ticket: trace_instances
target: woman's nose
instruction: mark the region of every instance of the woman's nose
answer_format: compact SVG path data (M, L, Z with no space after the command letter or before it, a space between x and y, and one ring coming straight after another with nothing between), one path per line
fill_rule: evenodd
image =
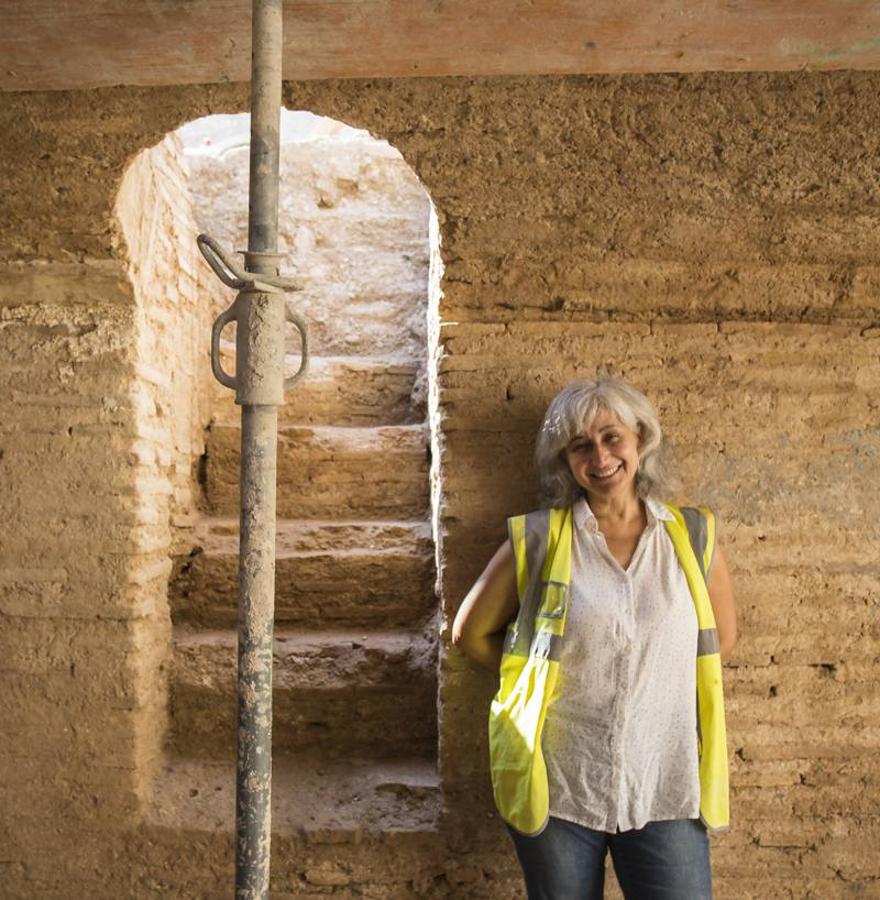
M592 460L595 467L600 469L603 468L608 459L608 452L606 447L599 446L594 449L592 456Z

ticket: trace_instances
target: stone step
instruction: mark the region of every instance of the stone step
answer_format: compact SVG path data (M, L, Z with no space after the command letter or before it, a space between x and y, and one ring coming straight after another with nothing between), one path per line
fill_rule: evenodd
M428 522L335 522L315 520L281 520L277 522L275 624L328 628L337 626L398 628L419 626L437 609L434 593L434 549ZM237 620L238 519L204 519L197 524L194 535L195 549L187 556L176 559L169 596L174 623L211 628L235 628Z
M436 874L445 870L451 855L441 824L442 799L436 764L432 759L355 757L334 761L315 754L275 755L273 760L271 897L300 898L371 896L407 900L439 900L450 896L448 880ZM219 900L233 893L235 852L234 825L235 764L174 756L155 776L151 799L139 828L126 838L130 857L143 862L131 874L131 887L124 896L160 896L194 900ZM514 884L503 896L515 896Z
M365 428L288 426L278 429L277 513L281 518L406 519L426 517L429 502L428 435L424 425ZM239 510L239 477L240 429L236 426L215 424L206 436L206 498L210 512L215 515L237 515Z
M405 631L304 631L276 629L273 682L273 746L278 753L312 746L330 757L366 750L386 756L432 756L437 748L435 644L423 635ZM171 724L169 746L177 755L234 759L236 726L236 631L175 630L171 685Z
M367 357L311 357L308 374L296 387L285 395L285 404L279 408L279 424L285 425L375 426L423 423L426 419L426 381L424 367L411 360L392 361ZM218 424L239 425L241 408L234 403L234 393L215 382L216 394L212 407ZM220 352L226 372L235 371L234 351L228 346ZM299 366L295 358L291 365Z
M273 835L331 832L334 842L359 841L363 833L436 831L440 814L440 785L435 759L424 757L377 758L365 755L333 760L322 754L304 752L273 755L272 812ZM234 761L220 761L186 757L170 757L157 775L147 819L150 825L188 831L233 833L234 825L236 772Z

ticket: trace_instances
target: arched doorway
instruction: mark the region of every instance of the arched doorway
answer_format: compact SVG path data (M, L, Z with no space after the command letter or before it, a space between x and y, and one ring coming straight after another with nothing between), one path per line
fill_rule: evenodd
M286 113L282 121L280 249L288 254L281 271L297 271L307 286L289 301L310 323L311 372L279 411L278 514L274 712L275 828L434 829L439 811L436 754L437 643L434 544L431 522L428 336L439 280L434 211L421 183L396 150L366 133L307 113ZM232 829L234 782L239 417L232 393L209 379L207 325L233 297L203 274L192 246L196 230L209 232L230 250L246 246L248 116L212 116L184 126L130 166L117 208L129 246L133 279L142 310L144 370L158 373L146 393L153 404L167 404L172 447L165 467L170 492L157 516L167 515L173 571L169 580L165 667L166 727L154 766L149 817L155 825ZM146 231L141 220L147 195L164 211ZM232 332L222 346L225 369L234 371ZM181 286L194 271L201 295L195 300Z

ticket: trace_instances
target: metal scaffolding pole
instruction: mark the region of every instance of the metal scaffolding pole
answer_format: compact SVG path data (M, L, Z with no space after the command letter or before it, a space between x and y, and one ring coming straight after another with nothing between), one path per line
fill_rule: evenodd
M278 276L278 197L282 46L282 0L254 0L252 20L252 71L248 249L245 255L245 272L234 266L216 243L204 234L197 238L204 257L224 283L239 290L234 303L216 319L212 332L212 369L219 382L236 390L236 403L242 406L238 650L238 741L236 797L236 897L245 900L268 897L271 830L271 782L272 688L276 507L277 407L283 403L283 393L304 375L309 354L304 322L287 307L283 291L297 289L295 281ZM284 379L284 322L292 322L300 333L301 361L298 373ZM231 320L236 322L236 373L232 377L222 369L219 356L220 332Z

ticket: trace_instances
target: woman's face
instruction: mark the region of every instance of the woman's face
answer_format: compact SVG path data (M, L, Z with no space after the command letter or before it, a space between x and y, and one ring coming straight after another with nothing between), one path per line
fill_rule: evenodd
M565 449L565 456L574 479L588 494L598 498L609 498L613 496L635 496L635 481L639 460L639 434L619 420L615 415L600 407L590 427L574 437Z

